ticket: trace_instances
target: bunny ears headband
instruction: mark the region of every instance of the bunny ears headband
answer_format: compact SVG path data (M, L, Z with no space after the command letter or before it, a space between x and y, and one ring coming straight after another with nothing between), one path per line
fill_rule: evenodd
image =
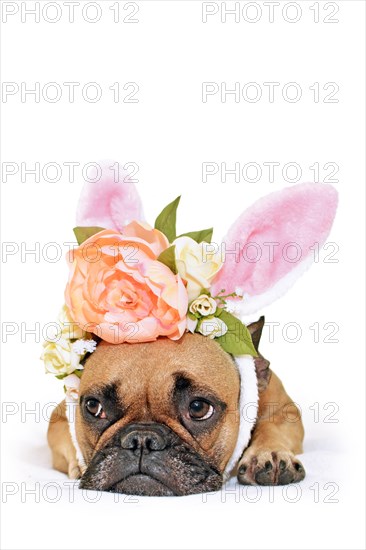
M213 228L176 235L176 217L180 196L163 209L152 227L145 222L140 198L133 184L123 181L124 173L115 181L115 173L106 167L101 181L85 184L80 199L77 214L77 226L74 230L79 246L68 254L69 278L65 292L65 303L59 318L60 330L54 340L45 342L42 356L47 371L63 380L67 399L76 401L84 359L93 352L100 339L113 343L150 342L163 335L177 341L187 331L198 332L215 340L234 357L243 381L240 406L258 401L253 355L257 356L248 329L238 318L256 311L283 294L311 263L313 243L323 244L329 233L337 206L337 193L333 187L323 184L300 184L266 196L242 213L229 230L221 245L211 243ZM247 443L255 420L241 424L237 446L227 468L229 472ZM72 434L76 448L76 437Z

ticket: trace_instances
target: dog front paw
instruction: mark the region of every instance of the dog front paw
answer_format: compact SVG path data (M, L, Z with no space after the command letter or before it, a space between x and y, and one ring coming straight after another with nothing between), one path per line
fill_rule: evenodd
M73 460L69 462L68 467L68 475L69 479L74 480L80 479L82 476L82 472L76 460Z
M285 451L278 451L262 450L254 453L249 448L239 462L237 475L239 483L249 485L286 485L290 483L295 483L303 480L305 476L305 470L301 462L291 452Z

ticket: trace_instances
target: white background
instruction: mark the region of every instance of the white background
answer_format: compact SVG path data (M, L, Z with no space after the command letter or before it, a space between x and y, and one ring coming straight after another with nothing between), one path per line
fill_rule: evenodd
M364 341L363 312L364 126L364 3L360 1L329 3L300 1L291 9L281 2L270 24L268 8L262 1L253 4L259 19L255 24L229 15L225 24L220 21L220 11L203 23L201 1L140 1L135 23L121 22L133 8L120 1L121 21L114 23L111 1L98 2L102 18L94 24L83 20L81 10L87 2L81 1L72 24L63 2L58 3L62 19L52 24L44 19L56 17L53 8L37 23L21 9L34 7L34 2L1 2L20 9L2 24L3 57L2 80L30 87L56 81L64 92L57 103L29 96L22 102L20 93L3 98L3 163L15 162L20 171L2 183L3 242L19 247L19 252L3 259L3 323L14 323L15 334L7 336L2 363L2 398L8 414L2 417L2 481L4 508L2 527L3 548L261 548L363 548L364 436L364 363L360 344ZM138 163L137 186L143 198L146 217L151 223L164 205L181 193L179 231L215 226L215 240L219 240L238 214L260 196L292 184L281 175L282 166L294 161L302 169L301 181L314 181L313 164L336 163L340 206L329 241L338 244L337 262L325 262L325 253L288 294L264 310L267 321L281 323L271 344L268 330L263 334L262 351L303 411L306 429L304 462L308 475L297 496L296 489L263 488L257 503L255 487L246 492L232 483L232 493L172 499L131 498L115 503L112 495L104 495L93 505L78 489L71 503L63 475L52 471L45 437L49 402L62 400L62 384L44 375L40 357L42 336L27 335L22 342L21 323L27 328L54 320L62 303L67 271L65 261L51 262L41 255L47 242L57 242L65 253L64 242L72 241L76 204L83 180L81 166L104 159ZM219 174L201 182L202 162L257 163L264 169L260 181L220 182ZM254 103L229 97L222 103L218 93L202 103L201 82L258 83L263 97ZM53 161L63 168L60 180L54 183L27 174L22 183L20 164L30 169L36 162L42 166ZM138 103L114 102L110 86L116 83L135 82L139 85ZM102 98L94 104L83 99L80 89L89 82L97 82L102 90ZM281 91L288 82L296 82L303 92L300 100L292 103L283 99ZM297 322L302 332L298 343L287 342L280 332L288 322ZM331 81L339 86L335 103L324 103L324 86ZM323 328L326 323L338 324L337 343L323 341L330 331ZM280 162L274 183L270 181L263 162ZM79 82L74 103L69 102L64 82ZM44 484L52 480L64 488L61 499L51 485L44 493ZM71 183L65 162L80 162ZM280 82L270 103L266 82ZM22 256L20 251L34 247L39 243L41 254ZM337 24L323 21L338 6ZM314 342L313 323L320 325L320 342ZM320 84L319 102L314 101L313 83ZM284 20L294 18L294 8L302 11L298 23ZM25 409L39 407L40 414L26 414ZM36 495L22 495L22 489L36 489ZM320 168L320 182L331 171ZM319 6L319 23L314 22L314 10ZM248 11L245 18L254 19L255 11Z

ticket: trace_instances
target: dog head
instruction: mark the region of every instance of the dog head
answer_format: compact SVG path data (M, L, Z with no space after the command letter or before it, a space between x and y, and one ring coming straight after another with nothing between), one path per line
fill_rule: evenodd
M76 433L82 451L88 465L81 481L81 488L94 489L142 495L182 495L217 490L222 484L224 471L236 445L240 420L240 375L234 360L214 341L197 334L186 334L178 342L162 339L150 343L113 345L102 341L86 363L80 387L80 396L76 422ZM263 388L268 377L268 361L258 358L258 375ZM250 326L254 342L258 345L264 319Z
M232 358L214 341L197 334L187 334L177 342L161 339L151 343L114 345L101 342L86 364L80 388L80 398L76 423L77 437L88 466L81 481L80 487L142 495L181 495L216 490L222 485L222 474L235 446L239 425L238 411L240 387L239 373Z

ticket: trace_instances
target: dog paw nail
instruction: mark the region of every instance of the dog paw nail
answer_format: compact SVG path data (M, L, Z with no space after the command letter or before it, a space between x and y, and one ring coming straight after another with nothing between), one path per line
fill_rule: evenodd
M267 471L267 472L271 470L272 470L273 466L272 468L272 463L270 461L266 461L265 466L265 471Z
M295 470L300 473L303 471L303 468L301 464L300 463L296 463L295 461L294 466Z
M286 462L284 460L280 460L279 464L279 468L281 471L285 470L286 466Z

